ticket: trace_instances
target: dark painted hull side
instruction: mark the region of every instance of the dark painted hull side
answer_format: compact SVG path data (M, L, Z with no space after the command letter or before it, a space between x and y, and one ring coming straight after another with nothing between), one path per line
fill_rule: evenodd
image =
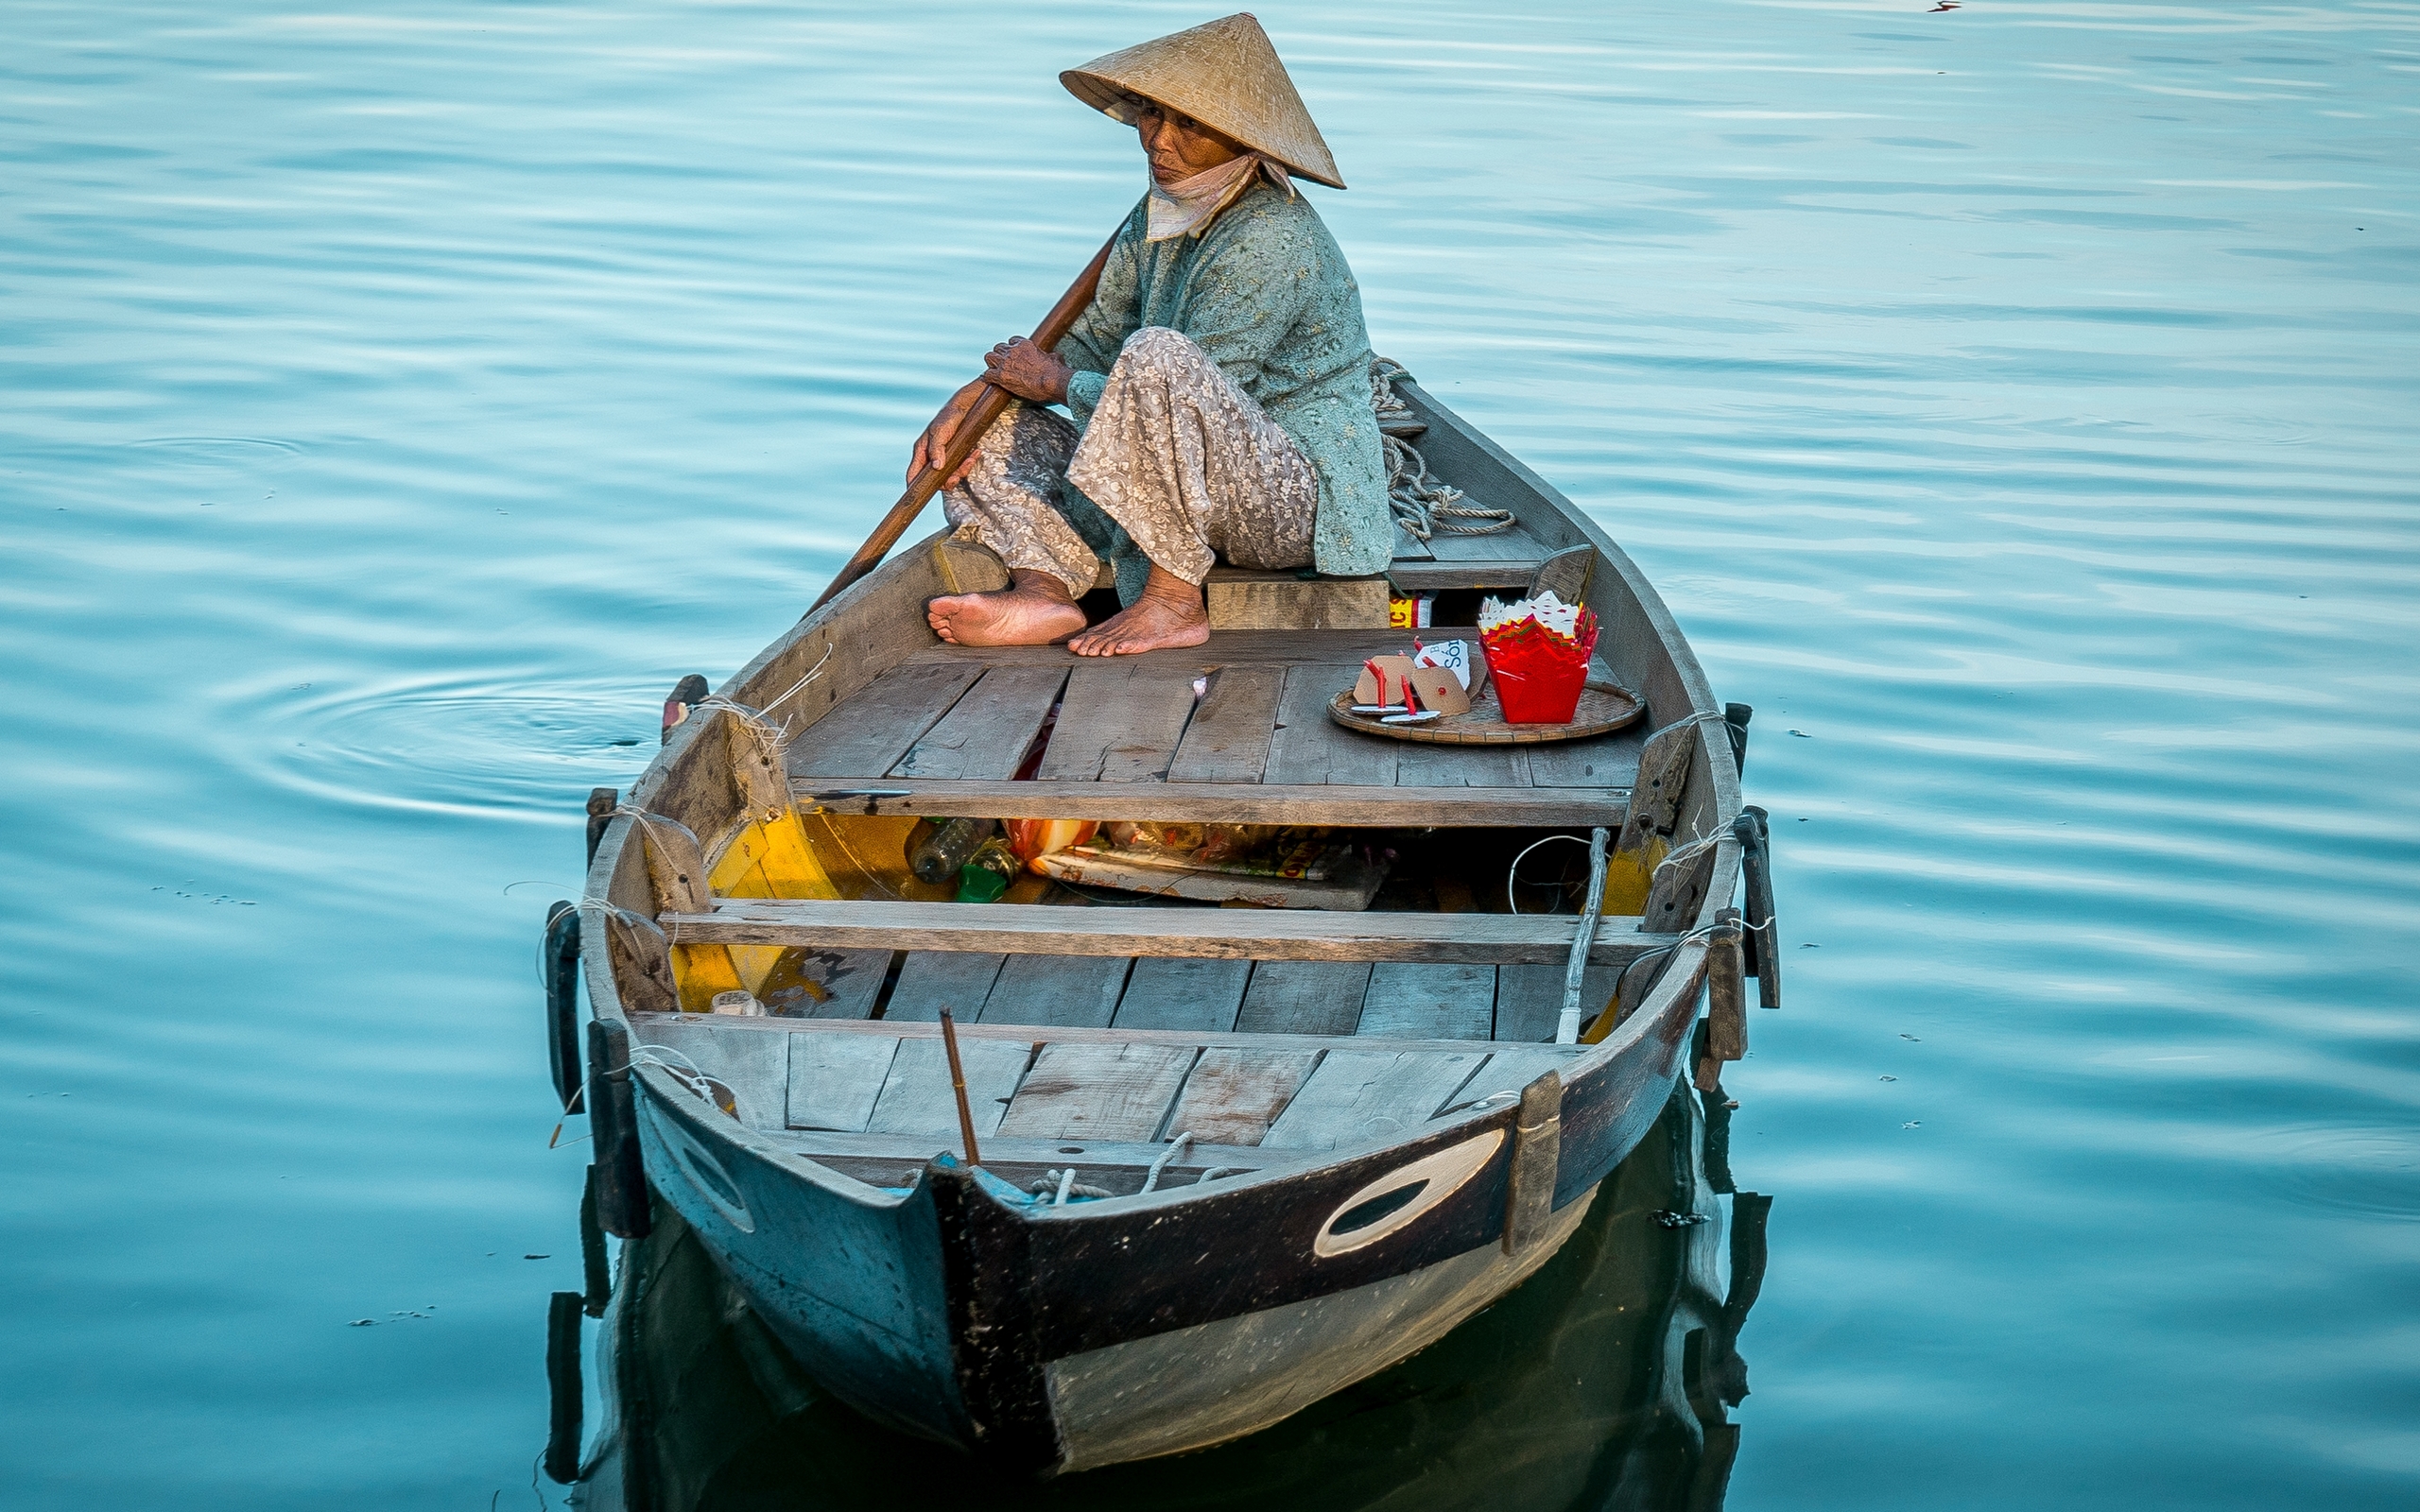
M1053 1360L1369 1285L1499 1245L1504 1231L1517 1104L1442 1122L1417 1139L1357 1152L1315 1168L1222 1179L1212 1194L1169 1193L1054 1209L1015 1202L990 1177L943 1161L928 1165L905 1199L876 1192L779 1149L653 1072L641 1073L640 1124L648 1176L770 1326L829 1388L880 1421L987 1453L1022 1470L1047 1470L1063 1458L1043 1371ZM1617 1042L1565 1087L1554 1207L1584 1197L1631 1152L1664 1108L1680 1069L1696 1006L1693 995L1623 1026ZM1414 1225L1366 1248L1321 1259L1312 1242L1345 1200L1389 1172L1443 1149L1501 1133L1486 1164Z
M1051 1503L1072 1508L1149 1506L1192 1501L1208 1485L1229 1504L1318 1504L1340 1511L1402 1505L1509 1509L1615 1506L1718 1508L1737 1434L1721 1409L1738 1397L1736 1339L1756 1280L1737 1270L1738 1239L1725 1244L1724 1208L1695 1167L1699 1135L1692 1099L1674 1099L1639 1147L1594 1194L1590 1215L1565 1250L1517 1291L1427 1351L1266 1432L1197 1456L1120 1466L1058 1483ZM705 1509L889 1506L906 1512L1002 1500L997 1470L954 1454L926 1454L861 1420L790 1359L683 1222L660 1206L655 1233L628 1246L599 1341L597 1434L579 1495L589 1512L701 1512ZM1663 1211L1709 1213L1711 1222L1673 1229L1654 1220Z

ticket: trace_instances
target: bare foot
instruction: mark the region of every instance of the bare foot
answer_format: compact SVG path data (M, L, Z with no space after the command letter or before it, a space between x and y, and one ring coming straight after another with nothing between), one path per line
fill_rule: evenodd
M1069 650L1082 656L1109 656L1137 653L1155 649L1199 645L1207 641L1209 629L1201 589L1154 565L1143 594L1132 606L1069 642Z
M1061 583L1046 573L1020 571L1014 575L1016 586L1009 591L936 597L927 604L927 621L940 639L952 644L972 646L1049 644L1084 628L1086 617Z

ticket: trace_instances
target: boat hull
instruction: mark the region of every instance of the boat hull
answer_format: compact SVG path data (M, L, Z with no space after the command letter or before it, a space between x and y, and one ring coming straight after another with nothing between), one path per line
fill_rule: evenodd
M1418 1138L1339 1154L1310 1167L1225 1177L1210 1194L1189 1188L1055 1209L939 1157L903 1192L843 1177L728 1117L652 1068L640 1073L639 1125L649 1178L769 1328L826 1388L878 1421L982 1454L1018 1471L1048 1474L1197 1449L1263 1428L1425 1348L1542 1265L1582 1221L1598 1185L1653 1125L1681 1071L1694 1005L1624 1023L1609 1055L1564 1090L1550 1217L1513 1249L1504 1240L1515 1170L1517 1103L1442 1120ZM1318 1252L1336 1216L1392 1174L1443 1160L1465 1165L1450 1194L1384 1238L1338 1255Z

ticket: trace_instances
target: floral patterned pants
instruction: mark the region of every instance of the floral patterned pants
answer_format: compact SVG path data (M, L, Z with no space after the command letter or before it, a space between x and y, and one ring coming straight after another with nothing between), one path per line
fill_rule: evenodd
M1133 602L1151 563L1198 585L1219 556L1236 567L1277 570L1311 562L1318 489L1313 472L1288 437L1187 337L1170 329L1146 326L1127 340L1084 433L1046 408L1015 404L986 433L966 484L944 494L946 516L958 534L992 549L1010 568L1047 571L1079 595L1091 588L1104 557L1115 567L1121 600Z

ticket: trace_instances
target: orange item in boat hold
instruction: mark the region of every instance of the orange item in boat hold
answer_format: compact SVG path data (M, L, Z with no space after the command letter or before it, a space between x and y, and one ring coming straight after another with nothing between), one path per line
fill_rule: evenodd
M1098 830L1099 820L1018 818L1004 821L1009 847L1019 861L1029 867L1037 858L1089 842Z

